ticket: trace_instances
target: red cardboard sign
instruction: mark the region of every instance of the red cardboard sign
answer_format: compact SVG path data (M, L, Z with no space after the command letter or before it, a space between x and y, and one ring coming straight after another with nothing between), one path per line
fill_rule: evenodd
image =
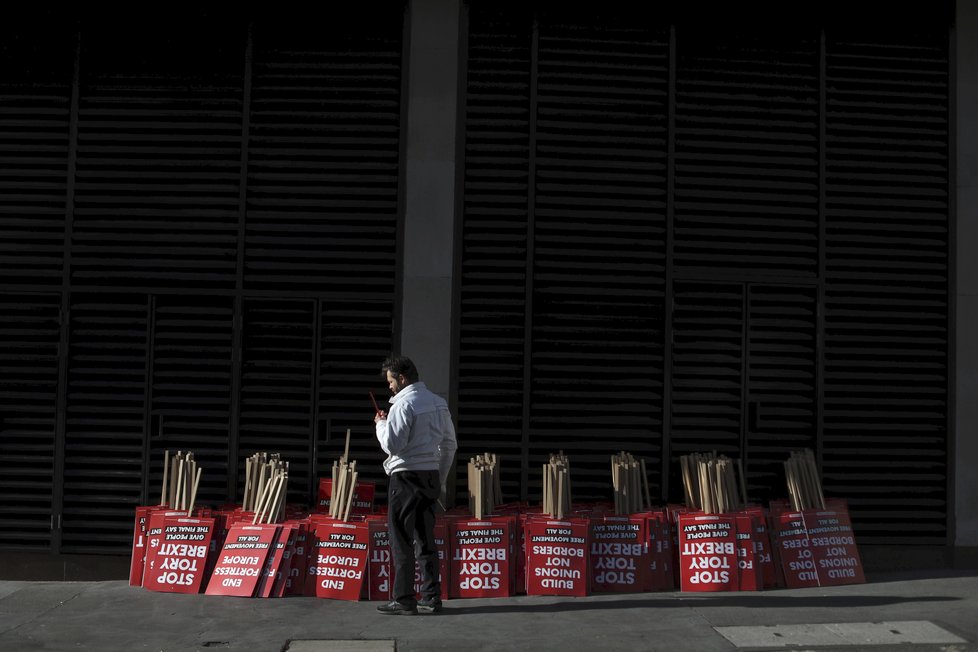
M186 517L186 511L169 510L168 508L159 508L150 511L145 537L145 545L146 545L142 577L144 582L147 576L147 571L151 572L156 570L155 558L163 536L164 522L167 517Z
M292 532L295 527L295 524L283 524L279 529L263 568L261 577L255 592L255 597L266 598L272 597L274 587L281 574L281 568Z
M735 591L739 589L739 579L736 534L737 530L735 517L728 515L698 515L680 514L679 519L679 547L680 585L682 591L704 592Z
M525 526L525 536L527 543L527 595L587 596L590 560L588 553L588 519L579 518L562 520L528 519Z
M272 588L270 597L283 597L287 588L287 584L292 572L293 561L295 558L297 536L302 525L293 522L289 524L289 529L284 551L282 557Z
M757 561L754 524L750 515L746 513L736 513L735 517L736 521L736 547L738 563L738 583L740 591L753 591L762 589L762 577L759 565Z
M368 526L370 535L368 553L368 600L391 600L392 582L390 564L390 552L389 531L387 523L383 521L369 521Z
M753 528L753 536L755 560L760 571L761 588L773 588L779 586L779 576L777 567L775 563L767 523L767 512L762 506L747 506L744 511L750 518Z
M230 528L206 590L206 595L224 595L240 597L250 597L254 594L272 545L278 535L279 525L249 525L238 523Z
M155 506L138 506L135 510L135 517L129 580L129 586L141 586L146 553L146 533L148 529L149 517L152 511L160 508Z
M673 531L667 511L657 511L648 514L647 522L649 541L649 565L650 571L646 590L652 591L663 590L671 590L676 587L676 580L674 576L675 564L674 560Z
M299 525L296 535L291 565L285 589L285 595L290 596L306 594L306 585L308 577L307 571L309 563L310 552L315 542L315 535L311 528L314 527L307 521L302 521Z
M354 487L350 514L371 514L374 510L374 502L376 491L376 482L358 481ZM320 478L319 485L316 512L323 513L329 513L332 490L332 478Z
M646 589L651 571L649 556L648 522L644 514L630 516L605 516L592 519L590 527L590 548L591 590L595 592L638 592Z
M481 520L461 520L449 522L449 537L452 554L450 562L448 594L452 597L464 598L487 597L507 597L513 594L513 584L511 574L511 562L513 518L500 516Z
M360 599L367 563L367 552L370 539L368 525L363 522L330 521L318 524L316 530L317 544L314 563L309 566L308 572L315 577L315 597L356 601Z
M828 586L865 583L864 573L847 510L805 510L802 515L809 539L820 586Z
M171 516L163 519L162 533L157 546L152 568L148 567L144 577L143 587L153 591L180 593L198 593L201 586L214 527L214 519L195 519L183 517Z
M787 588L802 588L819 586L819 580L806 526L802 512L780 512L772 518L774 525L779 557Z

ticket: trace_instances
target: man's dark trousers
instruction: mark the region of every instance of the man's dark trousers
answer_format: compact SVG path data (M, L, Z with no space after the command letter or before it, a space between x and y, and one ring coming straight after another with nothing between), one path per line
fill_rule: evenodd
M388 520L390 532L390 546L394 579L393 598L402 604L411 605L416 602L415 587L415 542L417 542L417 558L422 574L421 595L425 598L440 596L439 567L437 550L434 538L435 506L440 493L439 471L401 471L392 473L389 478L388 489Z

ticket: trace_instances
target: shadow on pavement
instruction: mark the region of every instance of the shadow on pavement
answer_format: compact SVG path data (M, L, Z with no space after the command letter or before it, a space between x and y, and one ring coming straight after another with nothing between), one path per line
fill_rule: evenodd
M536 604L532 603L464 606L464 601L458 600L447 603L439 617L457 615L515 613L545 613L552 612L618 610L618 611L702 607L739 607L769 609L838 608L873 607L905 603L954 602L962 598L937 596L919 597L885 596L809 596L797 597L756 595L752 597L729 596L692 597L679 599L642 600L566 601L555 603Z

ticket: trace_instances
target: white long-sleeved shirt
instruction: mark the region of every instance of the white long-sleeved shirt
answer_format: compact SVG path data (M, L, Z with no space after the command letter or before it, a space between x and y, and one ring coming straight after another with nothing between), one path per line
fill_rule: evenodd
M388 456L384 463L384 468L387 474L405 470L438 470L441 484L445 484L457 447L455 430L446 401L429 390L423 382L417 381L403 389L390 399L391 406L386 419L379 420L376 424L376 435L381 447Z

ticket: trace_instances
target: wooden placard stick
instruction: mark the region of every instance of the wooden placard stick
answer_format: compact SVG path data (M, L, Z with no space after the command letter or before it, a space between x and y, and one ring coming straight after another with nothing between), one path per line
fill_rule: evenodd
M242 511L248 511L249 492L251 477L251 458L245 458L245 478L242 501Z
M813 452L809 449L809 454L811 458L811 462L813 470L813 477L814 481L820 508L825 510L826 504L820 474Z
M351 434L351 429L348 428L346 431L346 435L344 452L342 460L345 462L349 462L349 450Z
M709 483L707 462L701 462L698 464L699 470L699 481L702 507L701 508L705 513L710 514L714 513L714 509L712 503L712 498Z
M252 523L254 524L259 522L259 519L268 495L270 492L270 487L271 483L268 482L261 485L257 500L254 509L254 517Z
M562 498L564 490L564 477L560 470L557 470L557 501L556 512L553 516L558 519L563 519L563 502Z
M196 474L197 468L197 463L192 458L189 463L188 472L186 477L185 488L186 494L185 501L185 505L189 506L192 498L193 488L192 484Z
M549 490L548 465L543 463L541 471L542 471L542 509L543 513L550 513L549 509L548 496Z
M633 492L634 498L633 505L633 509L631 513L635 513L643 511L643 502L642 479L639 462L632 457L631 464L631 472L633 484Z
M493 454L492 457L493 481L494 493L494 502L497 504L502 504L503 500L501 487L500 466L500 459L497 454Z
M475 492L474 490L475 460L476 458L470 458L469 462L467 465L467 483L469 503L469 511L477 520L479 517L476 510Z
M176 509L176 489L179 459L181 452L177 451L176 455L172 456L170 460L170 480L169 484L167 505L172 509Z
M274 496L276 477L271 475L266 485L266 489L263 493L262 499L255 514L254 523L265 523L265 514Z
M202 469L197 467L196 471L193 488L191 496L187 513L188 518L192 516L192 513L195 502L198 489L202 473Z
M349 518L356 484L359 472L353 471L351 476L350 485L350 492L349 490L342 520L346 522Z
M646 509L651 510L652 508L652 502L650 496L650 492L645 461L643 458L640 463L642 475L642 482L643 484L646 502Z
M176 471L176 483L174 499L175 504L174 508L181 511L184 507L183 502L184 493L183 486L185 482L185 477L186 468L185 459L182 453L179 453Z
M270 480L270 484L272 488L269 492L268 497L262 511L259 522L270 523L274 514L273 509L277 504L281 490L283 478L283 474L276 473Z
M266 522L271 523L278 522L281 511L284 506L284 502L286 494L287 474L283 471L278 474L276 492L268 512L268 517Z
M797 489L795 485L791 460L789 459L784 462L785 474L788 491L792 506L795 511L800 511L801 508Z
M350 471L349 466L345 461L341 461L339 468L339 474L338 493L336 498L336 502L334 510L334 518L341 518L348 491L348 485L350 477Z

